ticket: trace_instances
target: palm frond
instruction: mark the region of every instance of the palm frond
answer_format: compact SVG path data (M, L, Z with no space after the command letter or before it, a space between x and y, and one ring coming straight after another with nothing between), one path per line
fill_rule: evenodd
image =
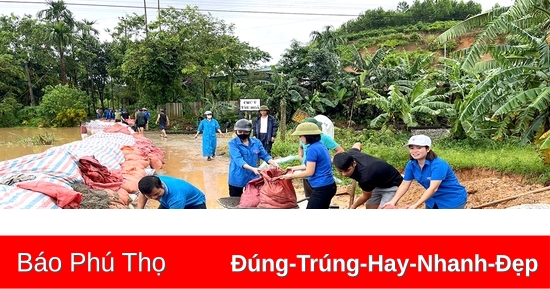
M550 106L550 87L543 87L546 89L540 93L536 96L536 97L527 108L529 109L533 109L539 111L547 111Z
M374 54L371 59L366 68L372 71L377 69L385 58L387 54L387 51L384 49L378 49Z
M502 66L501 65L498 61L494 60L487 60L489 61L484 61L476 63L476 64L472 67L471 72L478 73L500 68Z
M509 7L499 7L476 15L467 19L455 26L447 30L437 37L434 41L439 44L442 44L450 40L471 32L473 29L482 27L507 11Z
M386 113L384 113L379 115L370 122L370 126L373 127L380 127L386 123L387 121L388 114Z
M520 19L522 19L526 15L530 15L533 11L537 7L541 4L539 0L515 0L513 5L511 6L507 12L511 19L510 20L514 21Z
M549 116L549 112L546 112L539 115L533 120L532 121L530 126L526 129L522 135L520 142L521 144L525 144L533 140L533 138L538 130L545 124Z
M542 39L538 45L538 49L540 65L544 67L549 67L550 65L550 47L546 41L546 39Z
M524 104L531 102L536 99L539 94L543 94L545 91L547 96L550 95L550 89L547 87L543 87L541 88L536 88L524 91L508 99L500 108L496 110L493 116L497 116L510 113L510 112L519 110Z

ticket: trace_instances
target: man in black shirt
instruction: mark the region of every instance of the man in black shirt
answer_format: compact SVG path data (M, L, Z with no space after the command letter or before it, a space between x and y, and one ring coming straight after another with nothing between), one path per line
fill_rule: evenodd
M338 153L334 156L333 162L339 173L346 177L352 178L358 182L363 194L351 205L350 209L354 209L366 202L365 208L370 209L376 209L387 202L392 199L403 179L402 175L392 166L383 160L361 152L361 143L356 143L351 149L346 152Z

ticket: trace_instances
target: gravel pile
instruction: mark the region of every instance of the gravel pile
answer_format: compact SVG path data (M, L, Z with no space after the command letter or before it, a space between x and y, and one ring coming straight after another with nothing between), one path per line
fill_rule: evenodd
M424 134L425 135L429 136L432 140L435 139L448 135L450 133L449 129L411 129L411 133L414 135Z

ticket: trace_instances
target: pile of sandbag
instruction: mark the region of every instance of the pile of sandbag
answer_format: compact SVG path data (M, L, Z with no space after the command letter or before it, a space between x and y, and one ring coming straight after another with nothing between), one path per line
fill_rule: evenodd
M53 209L64 208L125 209L130 208L130 202L137 196L131 195L138 191L137 184L142 177L163 167L164 161L164 153L154 146L152 142L142 135L127 133L131 132L125 124L98 122L93 122L94 133L85 139L49 149L43 153L24 156L16 159L0 162L0 209L17 208L40 208Z
M124 156L124 161L121 165L121 170L123 179L122 188L126 190L128 193L133 194L138 191L138 183L140 179L147 175L146 169L150 167L155 170L161 169L164 163L164 153L153 145L153 143L148 139L140 135L135 134L134 136L136 141L134 145L130 146L123 146L121 150Z

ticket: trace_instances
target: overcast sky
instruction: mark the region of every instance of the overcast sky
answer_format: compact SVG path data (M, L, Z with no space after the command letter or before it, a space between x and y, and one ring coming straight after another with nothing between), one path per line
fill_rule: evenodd
M171 6L177 8L183 8L187 5L196 6L204 13L210 13L215 17L223 20L227 23L235 23L235 34L241 40L270 53L273 59L269 64L275 64L288 46L293 38L305 44L310 40L309 36L312 31L323 31L325 26L330 25L336 28L347 21L355 18L363 11L380 7L394 10L400 0L373 1L369 0L306 0L302 1L294 0L201 0L181 1L177 0L146 0L148 9L147 14L150 21L155 18L158 1L161 8ZM80 20L85 19L98 22L95 27L102 32L101 39L109 39L104 29L114 27L118 21L118 17L134 13L140 15L144 13L144 2L140 0L67 0L68 9L72 11L76 19ZM47 7L46 2L39 4L39 0L18 1L12 0L0 0L0 14L9 14L13 13L17 15L30 14L36 16L37 12ZM481 3L483 10L489 9L497 3L503 6L510 6L514 0L478 0L477 3ZM110 5L110 7L89 6L91 5ZM411 5L413 0L406 1Z

